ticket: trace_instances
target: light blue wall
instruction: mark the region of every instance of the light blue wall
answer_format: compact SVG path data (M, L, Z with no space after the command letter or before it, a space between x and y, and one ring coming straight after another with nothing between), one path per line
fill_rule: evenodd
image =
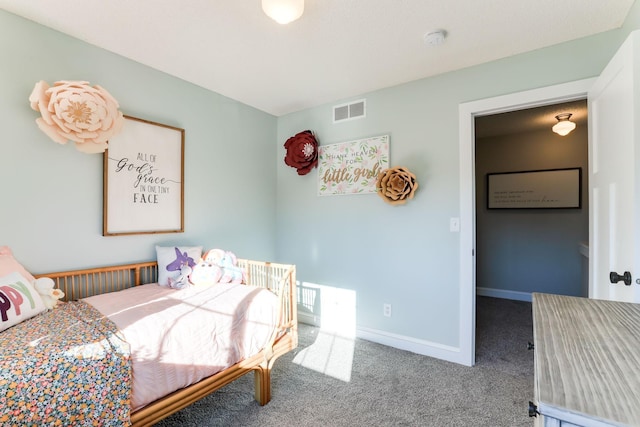
M208 248L219 247L234 251L241 257L273 260L275 256L275 157L276 118L242 104L13 15L0 10L0 135L0 245L10 245L16 255L33 273L155 259L154 244L201 244ZM72 145L61 146L51 141L36 127L35 120L40 114L30 109L28 98L36 82L79 79L103 86L119 101L121 109L125 114L186 129L185 158L185 233L110 237L102 237L102 156L78 153Z
M278 203L277 228L279 257L297 264L299 279L308 283L353 290L356 295L356 321L359 328L368 332L377 331L382 342L386 335L457 347L460 325L459 234L449 232L449 217L459 217L459 157L458 106L462 103L597 76L622 42L630 30L639 26L637 3L625 28L466 69L360 95L352 99L367 98L367 118L336 124L332 123L332 106L350 100L344 100L280 117L278 124ZM322 145L385 134L390 134L390 166L406 166L417 175L420 187L414 200L402 206L389 206L376 195L316 197L317 171L301 177L283 163L284 141L290 136L304 129L313 129ZM383 303L393 304L392 318L383 316Z
M640 10L636 3L623 29L367 94L367 118L336 125L331 123L331 106L345 100L277 118L1 11L0 16L0 86L0 179L2 202L0 225L0 244L10 245L18 257L35 273L46 271L152 259L155 243L180 243L224 247L246 257L297 263L299 281L352 290L356 293L358 327L442 345L459 346L459 253L458 234L448 232L449 218L459 215L458 104L465 102L598 75L630 30L640 27ZM105 87L115 96L126 114L186 129L185 234L118 237L102 237L102 157L83 155L70 146L59 147L40 132L33 123L38 113L30 109L27 100L35 82L80 78ZM391 138L391 165L404 165L416 174L421 185L415 199L403 206L389 206L375 195L316 197L316 171L302 178L283 163L285 139L306 128L316 132L322 145L388 133ZM382 317L382 303L392 303L393 317Z
M518 133L478 139L476 145L476 284L486 292L512 291L526 293L541 292L577 296L585 296L582 284L582 257L579 253L579 242L589 242L588 163L588 132L586 126L579 126L565 137L554 134L550 128L544 131ZM582 167L582 209L487 209L486 177L488 173L569 168Z

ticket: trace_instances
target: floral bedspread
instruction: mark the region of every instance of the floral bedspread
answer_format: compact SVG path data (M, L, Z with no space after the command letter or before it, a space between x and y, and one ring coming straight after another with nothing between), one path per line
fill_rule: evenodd
M131 372L129 346L122 338L114 324L89 304L81 301L61 304L53 310L45 312L0 333L0 426L82 426L86 425L113 426L129 425L131 385Z

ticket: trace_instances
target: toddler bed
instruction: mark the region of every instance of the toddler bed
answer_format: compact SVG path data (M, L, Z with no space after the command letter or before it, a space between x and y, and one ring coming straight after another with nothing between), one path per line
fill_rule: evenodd
M156 261L38 275L53 279L57 288L65 292L65 303L0 332L0 424L7 425L55 424L55 419L80 424L93 424L87 414L109 414L109 419L97 420L101 425L150 425L180 410L249 372L254 371L254 396L262 406L271 399L270 373L275 360L297 346L297 322L295 280L295 266L238 259L237 265L244 273L244 284L221 283L173 289L157 285L159 270ZM0 286L0 311L2 307L2 286Z

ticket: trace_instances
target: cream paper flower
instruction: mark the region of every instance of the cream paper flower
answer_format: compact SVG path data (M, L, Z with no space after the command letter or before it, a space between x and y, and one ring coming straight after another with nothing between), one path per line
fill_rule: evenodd
M45 81L39 81L35 86L29 98L31 108L40 112L41 117L36 120L38 127L54 141L61 144L65 144L69 141L73 141L79 151L87 153L99 153L104 152L108 145L108 140L120 130L124 123L124 116L118 109L118 103L106 90L99 86L90 86L88 82L82 81L57 81L52 88Z

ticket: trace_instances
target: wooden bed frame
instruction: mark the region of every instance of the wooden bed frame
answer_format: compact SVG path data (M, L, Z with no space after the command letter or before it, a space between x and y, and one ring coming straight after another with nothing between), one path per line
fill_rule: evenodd
M295 265L288 265L239 259L237 264L245 270L247 284L269 289L280 298L280 324L267 345L261 352L193 385L176 391L136 411L131 413L131 425L136 426L149 426L201 399L251 371L254 371L255 399L263 406L271 400L271 370L276 359L297 347L297 314ZM43 274L35 277L48 277L54 280L56 286L66 294L64 300L69 301L149 283L157 283L158 267L156 261Z

